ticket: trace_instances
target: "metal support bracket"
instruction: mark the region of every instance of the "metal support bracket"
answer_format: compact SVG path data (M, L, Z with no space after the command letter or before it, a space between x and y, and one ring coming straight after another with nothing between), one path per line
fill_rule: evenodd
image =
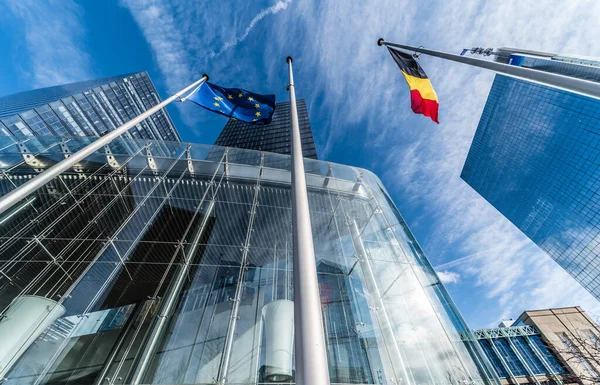
M115 169L119 168L120 166L118 162L113 155L108 145L104 145L104 150L106 157L108 165L112 168Z
M146 149L147 163L149 168L156 174L158 173L158 169L157 167L151 151L149 146Z
M68 146L66 142L66 140L62 140L59 145L60 145L60 149L65 159L69 158L72 154L72 152ZM76 172L81 173L84 171L83 170L80 163L75 163L77 164L73 165L73 170Z
M65 140L62 140L59 145L60 145L60 149L63 154L65 159L66 159L71 156L72 153L66 143Z
M194 175L194 169L191 154L190 150L191 146L189 145L186 147L185 154L187 162L187 166L188 172L192 175Z
M17 145L20 153L22 154L23 158L27 165L31 166L36 172L40 173L44 171L41 167L44 167L44 163L41 162L28 148L23 142L18 142Z

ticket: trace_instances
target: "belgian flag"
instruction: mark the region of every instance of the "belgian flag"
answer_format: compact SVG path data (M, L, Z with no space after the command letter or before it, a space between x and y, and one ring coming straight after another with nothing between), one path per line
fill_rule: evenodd
M399 67L409 87L411 98L411 107L414 113L421 114L429 117L435 122L439 124L438 117L438 99L429 79L422 68L413 57L409 54L387 47L391 55Z

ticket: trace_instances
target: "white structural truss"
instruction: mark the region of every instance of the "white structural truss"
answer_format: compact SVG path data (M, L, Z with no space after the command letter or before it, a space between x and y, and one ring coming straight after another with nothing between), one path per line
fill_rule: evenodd
M475 335L476 339L507 338L524 336L539 335L540 333L537 329L531 326L525 326L518 326L499 328L494 328L473 330L473 334Z

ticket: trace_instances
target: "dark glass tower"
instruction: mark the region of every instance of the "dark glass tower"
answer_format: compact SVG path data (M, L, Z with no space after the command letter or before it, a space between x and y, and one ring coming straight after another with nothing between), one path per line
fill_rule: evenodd
M33 90L6 96L0 98L0 135L29 136L101 136L114 129L161 102L159 95L147 72L142 72L85 81ZM125 133L124 137L132 139L153 139L167 141L182 141L167 112L163 109Z
M237 120L230 119L225 126L216 141L214 145L271 152L283 154L290 154L290 102L282 102L276 104L274 115L271 123L267 125L255 125ZM298 99L297 103L298 117L304 157L307 158L317 159L316 149L307 111L306 103L304 99Z
M600 298L600 162L600 100L595 99L505 76L497 75L491 90L461 175L463 179L597 298ZM530 55L510 55L509 64L526 66L536 69L570 75L600 81L600 64L589 61L585 64L561 56L545 57Z

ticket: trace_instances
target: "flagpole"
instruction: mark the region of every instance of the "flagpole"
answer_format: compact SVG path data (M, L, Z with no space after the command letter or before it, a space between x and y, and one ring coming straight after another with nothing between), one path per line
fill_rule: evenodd
M50 181L76 164L111 142L134 126L177 99L180 99L183 94L208 80L208 75L204 74L201 78L162 102L141 114L112 131L101 137L75 153L52 166L45 171L0 198L0 215L30 194L36 191Z
M296 385L330 385L319 288L311 226L301 140L296 103L295 91L292 68L292 57L287 57L289 80L288 91L289 89L291 120L291 150L292 165L291 169L293 253L294 316L295 334Z
M385 42L383 38L378 39L378 45L399 48L429 55L490 70L510 76L575 93L593 98L600 99L600 83L538 70L505 64L492 61L457 55L424 48Z

